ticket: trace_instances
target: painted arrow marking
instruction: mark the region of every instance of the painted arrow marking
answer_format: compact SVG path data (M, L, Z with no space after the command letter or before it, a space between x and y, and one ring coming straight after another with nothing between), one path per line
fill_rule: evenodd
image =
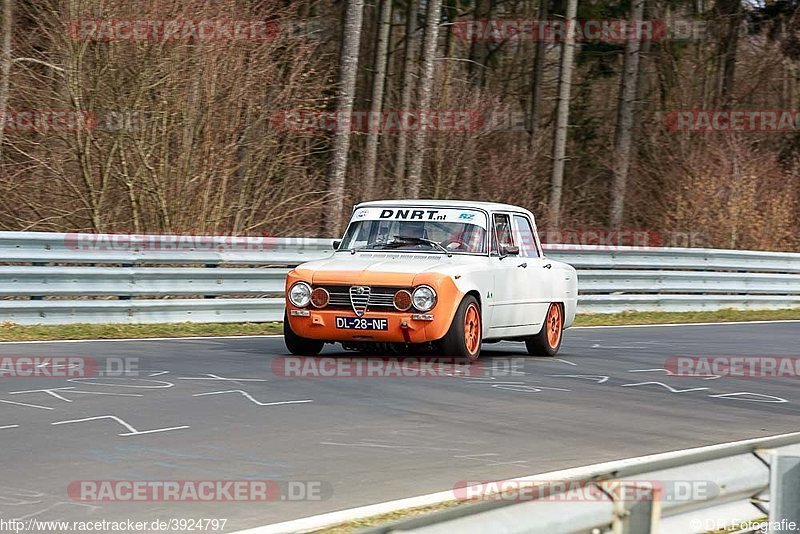
M248 393L242 390L228 390L224 391L220 391L203 393L193 395L194 397L225 394L232 393L239 393L252 402L260 406L270 406L290 404L295 404L310 403L314 400L304 400L282 401L267 403L263 403L255 399Z
M707 390L710 389L705 387L682 389L676 389L666 384L659 382L652 381L650 382L634 383L628 384L624 384L620 387L635 387L647 385L657 385L667 389L668 390L673 393L682 393L686 392Z
M130 394L116 393L96 392L92 392L77 390L73 387L49 388L50 389L29 390L8 392L10 395L19 394L40 393L44 393L65 402L73 402L73 401L56 392L61 391L65 391L76 394L97 395L122 396L129 397L142 397L142 394Z
M600 384L607 382L609 380L609 376L601 375L578 375L560 374L555 375L547 375L551 377L556 377L573 378L594 381Z
M202 380L217 381L250 382L265 382L265 379L247 378L229 378L223 377L213 374L207 374L203 377L178 377L178 380Z
M188 425L142 431L138 430L123 420L115 416L109 415L102 415L104 416L99 416L73 420L54 422L50 424L57 425L86 422L97 420L110 419L115 421L129 430L131 432L118 434L120 436L130 436L135 435L156 433L188 428Z

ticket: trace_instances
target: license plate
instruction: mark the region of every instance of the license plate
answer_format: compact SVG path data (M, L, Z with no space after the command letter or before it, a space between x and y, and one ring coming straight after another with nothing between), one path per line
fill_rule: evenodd
M388 330L388 319L384 318L368 318L346 317L336 317L336 327L339 329L364 330L379 330L383 331Z

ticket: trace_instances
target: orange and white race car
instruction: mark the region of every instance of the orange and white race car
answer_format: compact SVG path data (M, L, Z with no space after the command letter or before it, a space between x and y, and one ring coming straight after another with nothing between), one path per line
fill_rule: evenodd
M480 355L482 343L504 340L525 341L529 354L554 355L561 345L563 330L573 324L577 299L577 275L574 267L544 257L532 213L522 208L506 204L436 200L376 201L357 204L342 241L333 243L336 250L332 257L302 264L288 273L286 284L285 344L293 355L314 355L321 351L325 343L340 342L347 349L365 350L427 347L443 355L474 360Z

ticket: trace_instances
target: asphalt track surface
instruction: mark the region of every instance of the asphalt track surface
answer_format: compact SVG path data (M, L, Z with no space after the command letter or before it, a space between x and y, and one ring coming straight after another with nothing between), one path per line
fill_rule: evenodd
M394 378L290 378L276 375L271 363L286 354L281 337L21 344L0 344L0 356L84 356L106 362L125 357L138 366L138 377L80 379L0 377L0 438L3 476L0 480L0 519L99 521L210 518L227 519L226 532L332 511L450 489L460 481L508 478L622 458L799 430L800 394L797 378L702 378L670 376L662 370L668 357L680 355L741 355L800 356L800 322L631 328L594 328L569 330L558 359L525 357L522 344L503 343L485 347L482 376ZM69 497L69 482L87 480L235 480L252 479L318 483L321 498L264 502L81 502ZM351 357L332 345L324 354ZM45 392L31 390L66 387L74 389Z

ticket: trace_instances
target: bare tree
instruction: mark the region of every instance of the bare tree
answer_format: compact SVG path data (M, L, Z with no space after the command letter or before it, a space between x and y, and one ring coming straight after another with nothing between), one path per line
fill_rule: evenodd
M9 98L10 75L12 60L11 50L12 40L13 18L13 6L14 0L3 0L2 23L2 42L0 45L0 112L5 111ZM0 124L0 167L2 167L2 155L4 136L4 127Z
M470 53L469 71L472 80L476 85L481 87L485 85L486 81L486 74L490 53L489 44L483 39L474 39L471 44ZM475 0L474 21L485 21L491 17L492 8L494 3L492 0Z
M562 46L560 68L555 132L553 150L553 165L549 206L548 222L551 229L560 227L561 202L566 154L566 146L568 130L571 84L575 43L575 22L577 10L577 0L568 0L566 18L565 22L567 30Z
M346 116L352 114L356 88L356 82L363 17L364 0L349 0L345 12L344 30L340 58L340 65L338 81L336 110L338 114ZM332 159L329 175L329 191L331 202L327 216L326 229L328 235L339 235L342 220L345 182L348 163L348 155L351 139L350 128L337 128L333 138Z
M442 0L428 0L422 58L423 72L420 80L418 100L419 104L419 110L426 112L430 106L432 94L434 75L434 69L437 49ZM412 198L418 197L420 192L422 179L422 173L427 135L426 129L419 127L413 136L412 157L409 169L407 195Z
M378 116L383 110L383 96L386 78L387 63L391 25L392 9L391 0L380 0L377 35L377 40L374 61L374 67L370 113ZM373 199L377 170L377 157L379 138L379 133L377 129L369 128L365 151L363 199Z
M528 119L528 129L532 147L537 141L537 136L540 117L542 83L543 79L545 59L547 44L543 39L537 40L532 71L530 105ZM547 19L549 12L549 2L552 0L540 0L538 15L538 20L543 21Z
M630 168L636 106L636 100L638 81L640 74L639 66L640 58L640 40L633 38L626 42L619 89L613 160L612 200L610 210L610 223L613 228L619 228L623 220L627 178ZM632 0L629 18L634 25L643 19L644 9L644 0Z
M721 26L723 30L718 46L721 65L719 71L717 93L718 104L724 109L729 109L732 103L732 95L734 87L739 40L743 15L743 6L741 0L720 0L715 7L722 22Z
M640 45L638 82L631 75L631 55L624 61L624 42L612 56L609 43L586 41L567 69L564 42L533 46L493 26L475 25L475 18L520 20L533 16L562 20L568 3L549 0L442 0L436 57L421 52L423 37L436 14L429 0L394 0L387 61L380 59L388 0L376 0L364 8L359 58L352 38L347 46L360 67L351 93L353 109L425 111L421 84L435 59L428 109L472 111L468 125L450 135L381 134L370 136L351 131L349 151L338 138L337 192L332 195L334 123L322 110L335 110L345 86L339 64L346 26L355 22L347 0L244 1L103 2L98 12L88 0L0 0L0 87L5 109L54 110L99 118L86 127L47 126L44 113L26 125L26 115L12 114L3 132L0 177L0 229L66 232L224 232L314 236L335 234L325 226L346 221L347 202L384 195L393 179L401 196L411 174L418 195L492 200L536 207L553 200L550 224L596 226L600 221L635 222L638 227L701 234L702 245L800 250L800 137L792 134L711 136L701 133L703 114L745 102L754 109L790 110L800 96L800 0L761 3L732 0L645 1L644 20L691 20L691 35ZM232 20L275 20L281 30L267 39L148 39L137 42L103 37L105 23L94 36L64 30L82 17L95 16L114 22L135 19L208 20L222 12ZM613 180L626 175L625 187L616 197L623 208L612 218ZM626 110L633 81L637 91L630 135ZM730 214L731 225L718 225L719 213ZM599 15L604 6L587 7L587 16ZM751 213L749 224L742 226L740 213ZM474 79L488 63L490 76ZM518 124L520 107L525 108L525 125ZM409 173L414 158L421 171ZM609 94L622 99L609 106ZM342 211L328 217L331 205ZM708 35L698 33L707 21Z
M417 18L419 11L419 0L408 0L407 5L403 71L401 91L400 110L409 111L414 93L418 42L417 27ZM395 194L399 197L403 196L405 192L406 165L409 134L401 131L397 137L397 144L395 152L395 164L394 168L395 182Z

